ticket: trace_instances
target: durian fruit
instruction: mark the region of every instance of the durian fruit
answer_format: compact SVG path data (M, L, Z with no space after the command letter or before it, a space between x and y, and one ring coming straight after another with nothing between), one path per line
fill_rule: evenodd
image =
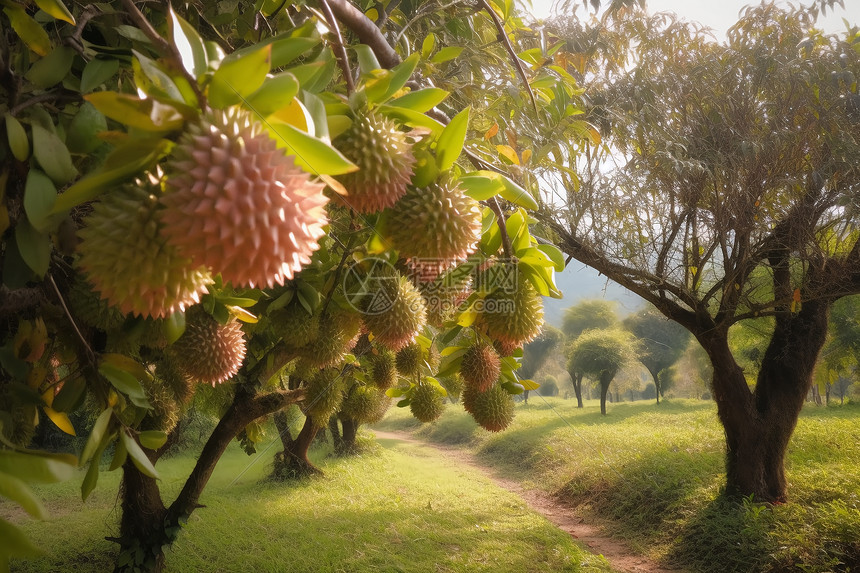
M499 378L501 370L501 363L499 355L493 347L482 341L471 344L463 356L460 367L460 374L466 384L480 391L487 391Z
M148 410L139 428L141 431L156 430L168 433L175 428L179 420L181 407L172 388L156 378L144 379L144 386L147 398L152 408Z
M540 334L543 323L543 304L540 296L528 280L518 272L513 288L498 287L485 296L480 308L479 321L485 326L490 337L499 343L499 349L503 355L509 355L516 348L534 339Z
M464 383L460 375L454 374L455 375L439 378L440 383L446 391L449 399L452 403L456 403L459 400L464 388Z
M423 300L413 284L394 273L391 277L384 277L374 283L379 287L364 297L361 304L364 323L373 335L375 341L396 352L413 342L426 322L426 310Z
M83 221L83 227L78 233L81 240L78 246L78 264L92 285L108 303L120 309L123 314L130 313L147 317L164 317L199 301L199 295L206 292L206 285L213 281L199 260L192 262L188 255L180 253L164 239L159 219L161 208L157 199L161 193L159 181L153 175L145 181L138 181L105 194Z
M354 348L358 340L362 324L361 319L357 313L342 309L335 305L330 305L326 312L319 317L319 331L316 339L300 349L301 358L296 367L297 372L302 373L336 365L343 361L344 357Z
M428 323L440 328L455 316L463 303L471 293L471 278L467 275L464 279L456 280L449 280L447 276L438 278L432 282L416 281L424 299L428 315Z
M374 386L384 391L396 384L397 378L397 372L395 360L395 354L383 348L378 350L377 354L371 354L368 359L370 366L370 379Z
M195 392L196 386L190 379L184 376L170 357L168 353L165 353L155 366L155 377L165 386L170 389L175 400L182 405L189 403Z
M298 348L309 344L317 339L320 326L320 317L318 313L310 313L299 303L295 301L281 309L276 310L270 313L269 318L273 334L282 340L288 345L294 348Z
M329 419L339 408L343 400L343 388L344 382L342 374L338 368L324 368L311 377L308 382L303 407L305 414L313 419L313 423L318 427L325 427Z
M466 385L461 395L461 400L466 411L470 413L477 423L487 430L493 432L501 431L508 427L515 415L515 405L512 398L499 384L495 384L489 390L482 392L473 387Z
M239 322L232 320L223 326L200 306L194 306L186 314L186 325L184 333L170 348L171 357L180 371L186 376L193 380L214 385L230 379L237 373L243 362L246 351L246 344Z
M434 421L440 417L444 409L444 397L442 392L437 386L427 383L421 383L412 389L409 408L415 418L422 422L427 423Z
M16 446L27 447L35 435L35 429L38 414L35 405L24 402L17 398L9 384L0 381L0 437Z
M500 356L507 357L512 356L516 350L522 347L522 345L515 342L509 341L502 341L496 340L493 342L493 346Z
M410 266L421 281L432 280L455 263L465 258L476 249L481 232L482 217L478 202L464 194L461 188L454 181L444 181L424 187L410 187L405 194L390 210L385 234L402 258L408 258Z
M407 139L407 135L398 129L394 122L378 113L367 111L357 117L349 128L335 140L334 146L359 167L359 170L337 177L350 194L345 197L337 196L341 202L360 213L370 213L379 211L392 205L405 194L412 176L415 159L412 153L412 146Z
M424 360L424 352L420 344L416 343L412 343L399 350L396 355L396 368L398 373L404 376L412 377L420 373Z
M105 300L89 285L79 277L72 282L66 294L66 301L73 316L83 324L104 331L118 330L122 326L125 318L122 312L116 307L111 305Z
M353 420L360 424L370 424L378 422L387 410L390 400L384 393L375 387L357 383L352 386L345 397L340 409L339 417Z
M317 240L324 235L326 197L322 194L323 184L311 181L308 175L296 166L292 156L287 156L248 111L236 108L208 111L180 137L172 157L165 168L168 174L167 191L160 200L165 207L162 217L165 236L182 254L210 267L234 286L268 287L283 283L310 262L310 256L319 246Z

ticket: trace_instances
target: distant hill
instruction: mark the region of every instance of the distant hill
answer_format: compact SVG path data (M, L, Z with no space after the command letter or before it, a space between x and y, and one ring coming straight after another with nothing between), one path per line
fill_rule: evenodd
M547 323L556 327L560 327L564 310L584 299L590 298L612 300L618 303L617 311L623 316L633 312L645 305L645 300L606 278L595 270L576 261L571 261L563 273L556 274L556 283L564 295L564 299L555 299L544 297L545 318Z

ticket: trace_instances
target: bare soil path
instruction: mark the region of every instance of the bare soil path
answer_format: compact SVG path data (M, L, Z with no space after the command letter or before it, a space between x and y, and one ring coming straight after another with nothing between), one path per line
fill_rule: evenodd
M378 438L405 442L435 449L446 457L480 472L497 485L521 497L532 510L542 515L558 527L569 534L587 549L594 553L602 554L616 570L626 573L682 573L682 570L665 568L649 558L636 553L625 543L621 540L605 535L597 525L585 522L581 516L575 514L575 510L544 493L537 490L527 489L517 482L500 476L491 468L481 464L475 457L468 452L460 449L446 447L415 439L408 434L400 432L390 432L373 429Z

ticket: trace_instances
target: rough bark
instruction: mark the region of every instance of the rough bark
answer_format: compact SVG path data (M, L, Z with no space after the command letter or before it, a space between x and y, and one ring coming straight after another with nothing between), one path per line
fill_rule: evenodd
M289 448L278 454L275 461L275 467L273 473L273 478L280 479L295 479L323 473L308 458L309 449L320 428L309 415L301 430Z
M578 373L572 373L571 375L572 383L577 401L577 408L584 408L582 393L582 385L583 375Z
M347 418L341 420L341 425L343 430L341 440L339 446L336 446L336 452L340 455L349 455L356 452L356 440L358 429L360 425L359 423L352 419Z
M163 547L169 543L164 528L164 520L167 510L162 500L156 480L141 473L128 459L123 466L123 474L121 486L121 506L120 537L112 540L120 544L120 553L115 564L114 573L123 573L139 570L156 572L164 570L164 558Z
M282 443L284 450L286 450L290 448L293 441L289 425L289 421L285 412L282 409L281 411L275 412L272 417Z
M763 358L754 392L750 391L742 371L732 356L724 333L706 334L699 336L714 365L713 391L718 407L718 414L726 432L726 493L754 497L757 501L783 503L787 496L784 462L788 444L804 402L813 382L812 376L815 363L826 336L829 303L825 301L808 301L799 314L777 317L775 331Z
M338 423L339 421L336 416L332 416L329 421L329 425L328 429L332 436L333 445L335 452L339 452L343 446L343 438L342 438Z

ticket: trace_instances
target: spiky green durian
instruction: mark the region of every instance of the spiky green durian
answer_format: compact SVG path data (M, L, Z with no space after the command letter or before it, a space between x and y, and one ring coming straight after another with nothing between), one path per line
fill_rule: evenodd
M446 390L449 399L452 403L456 403L459 400L464 388L464 384L462 379L459 375L455 375L439 378L439 382Z
M77 278L72 283L66 295L66 301L73 316L78 320L89 326L105 331L118 330L123 324L125 318L122 312L116 307L109 304L106 300L101 298L97 292L81 278Z
M343 387L344 381L339 368L324 368L311 377L307 384L305 399L303 403L303 409L306 415L311 417L314 424L320 427L325 427L330 417L337 411L343 400Z
M153 175L146 180L123 186L116 190L105 194L83 221L83 227L78 233L81 240L78 246L78 265L102 298L125 314L130 313L147 317L165 317L196 302L212 280L200 261L192 261L188 255L182 254L169 244L161 233L159 196L161 192L159 181Z
M351 419L360 424L367 424L379 421L387 409L390 399L384 393L375 387L358 383L351 386L341 406L339 417Z
M475 387L478 391L486 391L498 380L501 370L501 360L494 348L485 342L480 341L472 344L463 356L460 367L460 374L467 385Z
M368 360L370 364L370 379L373 384L381 390L386 390L394 386L397 380L397 372L395 360L395 354L383 348L378 350L377 354L371 354Z
M195 394L196 386L189 378L185 377L170 357L168 353L165 353L162 359L157 362L155 368L155 377L166 387L170 389L175 400L181 404L187 404Z
M414 341L426 321L426 308L420 294L412 283L395 273L373 282L375 288L364 297L361 304L364 322L373 335L376 342L396 352Z
M211 268L235 286L268 287L283 283L310 262L310 256L319 246L317 240L324 235L326 197L322 194L323 184L311 180L308 175L294 164L294 158L285 154L251 113L238 107L208 111L179 138L172 157L165 168L168 174L167 191L160 200L165 207L162 217L165 237L184 255Z
M139 429L144 431L151 430L156 430L168 433L174 429L179 421L181 408L173 389L157 378L147 378L143 382L147 398L152 408L148 410L141 424Z
M300 349L301 359L296 368L298 372L333 366L341 362L344 358L354 347L359 337L361 326L361 318L357 313L342 309L334 305L330 305L326 312L320 316L318 336L315 340Z
M410 377L414 376L420 372L424 361L424 352L420 344L416 343L412 343L399 350L396 355L396 364L397 372L404 376Z
M519 273L511 288L498 287L485 296L480 308L479 321L486 326L488 336L499 343L503 354L508 355L516 348L534 339L540 334L543 323L543 304L540 296L529 281Z
M498 432L508 427L515 415L515 405L512 398L499 384L495 384L489 390L482 392L473 387L467 385L462 392L461 397L464 407L472 416L479 425L491 432Z
M231 378L237 373L243 362L246 350L246 345L240 324L234 320L222 325L210 315L200 306L194 306L186 314L186 325L184 333L170 348L171 357L180 371L190 379L215 385Z
M320 317L318 313L309 313L298 301L294 301L282 309L276 310L270 313L269 318L273 333L291 347L298 348L306 345L316 340L319 333L320 323Z
M420 281L432 280L449 267L475 251L481 232L481 211L478 202L465 195L460 187L454 181L446 181L423 187L410 187L405 194L390 210L385 232L392 245L403 258L407 258Z
M439 418L444 410L444 398L443 393L436 385L428 383L422 383L413 388L411 393L410 404L410 410L414 417L420 421L426 423L431 422Z
M412 146L405 133L399 130L394 122L375 112L368 111L359 115L348 129L335 140L334 146L358 166L358 170L338 177L350 195L344 197L338 196L339 201L360 213L370 213L379 211L392 205L406 193L407 186L411 179L415 159L412 153Z

